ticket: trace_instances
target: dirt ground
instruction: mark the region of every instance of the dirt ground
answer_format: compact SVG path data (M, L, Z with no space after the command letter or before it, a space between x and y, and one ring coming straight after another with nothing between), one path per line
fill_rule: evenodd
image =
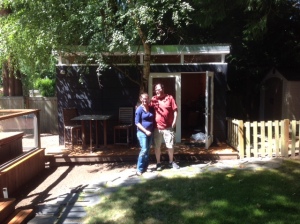
M33 208L39 204L50 204L55 203L58 196L63 195L69 193L73 189L78 189L83 187L89 184L98 183L102 180L107 180L126 170L131 169L134 174L135 170L135 164L121 163L106 163L104 164L85 165L75 166L63 166L55 168L47 168L43 174L42 174L33 181L25 186L22 190L20 190L16 196L17 202L16 208Z
M80 188L89 184L96 183L111 178L119 173L129 169L134 173L136 164L122 163L104 163L102 164L84 165L68 166L64 166L53 168L46 168L44 172L39 176L22 188L17 194L13 195L17 200L16 208L34 208L38 204L51 203L55 203L58 196L68 193L75 188ZM46 149L46 153L52 150L60 148L59 144L58 135L41 134L41 147Z

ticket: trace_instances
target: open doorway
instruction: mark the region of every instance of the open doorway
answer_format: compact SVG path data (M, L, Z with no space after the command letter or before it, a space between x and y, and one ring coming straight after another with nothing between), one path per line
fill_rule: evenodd
M177 73L179 74L171 73L165 74L163 73L159 74L153 73L151 74L150 83L149 85L151 88L149 95L156 94L153 92L153 86L158 83L164 84L165 90L166 93L172 95L176 100L178 107L178 116L176 130L176 141L179 142L189 141L192 134L196 133L201 132L205 133L205 100L206 80L206 76L204 72L200 73Z
M165 85L165 92L172 95L176 100L178 107L178 118L176 124L176 130L175 134L176 138L176 142L180 142L189 141L192 133L193 134L201 132L205 135L205 147L208 148L211 144L213 140L213 94L214 90L213 85L214 85L213 78L215 73L207 71L206 72L190 73L150 73L149 84L149 96L152 97L153 93L153 85L159 82Z
M189 141L191 135L200 132L205 133L205 99L206 81L206 77L205 73L182 73L181 78L181 121L182 125L181 134L181 141Z
M168 94L172 95L175 99L178 106L178 118L176 123L176 127L175 134L176 142L181 142L181 80L181 74L179 73L152 73L150 74L149 83L149 94L150 98L155 94L153 91L153 86L158 83L162 83L164 86L165 93Z

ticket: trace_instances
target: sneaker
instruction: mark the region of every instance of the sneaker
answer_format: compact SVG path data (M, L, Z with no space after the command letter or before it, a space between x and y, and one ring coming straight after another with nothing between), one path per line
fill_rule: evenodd
M156 165L156 169L157 171L161 171L162 169L161 163L157 163Z
M174 162L170 163L169 164L169 168L178 169L180 168L179 165L178 165Z
M141 176L142 174L142 172L138 171L136 173L137 176Z

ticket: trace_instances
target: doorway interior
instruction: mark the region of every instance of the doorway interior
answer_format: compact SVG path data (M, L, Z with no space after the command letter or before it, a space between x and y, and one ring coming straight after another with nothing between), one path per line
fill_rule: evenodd
M149 92L150 97L155 94L152 90L154 85L161 82L164 86L165 93L172 95L176 100L178 107L178 116L176 130L176 141L189 142L191 135L199 132L206 133L205 128L205 101L206 97L205 93L206 89L206 73L182 73L157 74L153 73L150 75Z
M182 73L181 80L181 124L182 127L181 132L181 140L184 142L190 140L191 135L200 132L205 133L205 99L206 81L206 77L205 73Z

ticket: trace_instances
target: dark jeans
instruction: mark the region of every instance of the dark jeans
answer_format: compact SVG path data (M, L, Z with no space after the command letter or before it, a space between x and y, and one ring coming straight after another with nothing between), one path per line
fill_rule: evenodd
M137 131L137 137L139 141L141 149L141 150L138 157L137 166L137 171L141 172L145 172L147 170L149 163L149 159L150 149L152 141L152 135L150 136L148 136L144 133L140 131Z

